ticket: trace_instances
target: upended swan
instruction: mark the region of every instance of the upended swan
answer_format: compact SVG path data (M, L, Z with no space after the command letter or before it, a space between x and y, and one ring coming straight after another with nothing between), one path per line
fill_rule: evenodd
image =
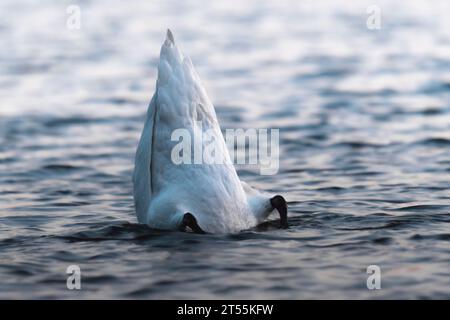
M184 56L175 44L172 33L168 29L166 39L161 48L156 89L148 108L145 124L138 146L135 159L135 168L133 176L135 209L139 223L146 224L155 229L190 231L198 233L234 233L254 227L263 222L276 209L280 214L280 228L288 228L286 199L279 195L271 196L259 191L240 181L235 168L232 162L213 107L189 58ZM211 130L216 146L216 152L220 152L225 160L223 164L175 164L171 157L172 149L176 142L171 139L172 132L180 128L186 129L192 134ZM197 125L201 120L202 126Z

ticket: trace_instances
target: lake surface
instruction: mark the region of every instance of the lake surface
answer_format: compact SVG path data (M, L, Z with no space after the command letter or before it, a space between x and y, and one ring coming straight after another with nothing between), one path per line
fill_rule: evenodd
M174 298L297 299L450 298L450 5L443 1L377 1L381 9L381 30L369 30L366 26L368 1L346 1L344 5L329 1L227 3L186 1L112 1L104 2L74 1L81 8L81 29L70 30L66 26L68 1L1 1L0 6L0 198L0 298L64 299L81 298L169 299ZM159 50L169 26L182 50L190 56L216 108L222 128L280 128L280 168L277 175L263 176L252 170L238 170L242 179L259 188L284 195L289 202L290 228L284 231L273 227L230 235L203 235L155 231L137 223L133 207L131 178L135 151L148 103L154 91ZM82 290L66 289L66 267L75 264L82 269ZM367 266L378 265L381 269L381 290L367 290Z

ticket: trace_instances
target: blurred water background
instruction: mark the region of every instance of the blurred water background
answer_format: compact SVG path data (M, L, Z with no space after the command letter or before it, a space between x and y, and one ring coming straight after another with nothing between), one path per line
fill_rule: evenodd
M177 1L5 1L0 1L0 257L0 298L273 298L277 299L450 298L450 6L448 1ZM240 170L241 177L254 186L285 195L290 205L291 229L252 230L227 236L158 232L136 224L133 205L131 178L134 154L146 110L155 85L159 49L169 26L182 50L190 56L213 101L223 128L280 128L280 170L276 176L262 176L250 170ZM82 290L67 291L65 270L74 263L82 269ZM382 268L382 290L369 291L366 286L366 267L375 264ZM374 4L381 8L381 30L370 30L366 27L367 7ZM68 5L77 5L81 10L81 29L72 31L66 27Z

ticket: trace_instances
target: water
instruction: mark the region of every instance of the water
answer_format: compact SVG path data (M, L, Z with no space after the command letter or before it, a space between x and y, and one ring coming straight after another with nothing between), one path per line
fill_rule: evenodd
M67 1L1 1L0 102L0 298L316 298L450 298L450 44L449 5L442 1L378 2L382 9L382 30L370 31L366 27L368 1L346 1L345 5L330 1L221 3L186 1L108 1L108 5L89 1L74 1L81 9L81 30L67 30ZM290 230L279 230L272 225L234 235L201 235L156 231L137 224L130 192L134 153L148 102L153 93L159 49L169 26L182 49L190 55L214 102L222 128L280 128L280 172L274 176L262 176L250 170L239 170L242 178L257 187L285 195L289 202ZM82 269L82 291L66 290L66 268L73 263ZM371 291L366 288L366 267L377 264L382 270L382 290Z

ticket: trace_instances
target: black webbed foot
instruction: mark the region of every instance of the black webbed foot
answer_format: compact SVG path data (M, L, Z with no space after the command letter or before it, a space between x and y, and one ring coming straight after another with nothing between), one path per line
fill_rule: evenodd
M195 216L190 213L185 213L183 217L182 223L180 227L180 231L184 231L184 232L188 231L189 228L192 232L200 234L204 234L207 233L203 231L198 224L196 219Z
M277 195L270 199L270 200L272 207L278 211L280 216L280 228L284 229L288 228L287 211L287 203L285 199L281 196Z

